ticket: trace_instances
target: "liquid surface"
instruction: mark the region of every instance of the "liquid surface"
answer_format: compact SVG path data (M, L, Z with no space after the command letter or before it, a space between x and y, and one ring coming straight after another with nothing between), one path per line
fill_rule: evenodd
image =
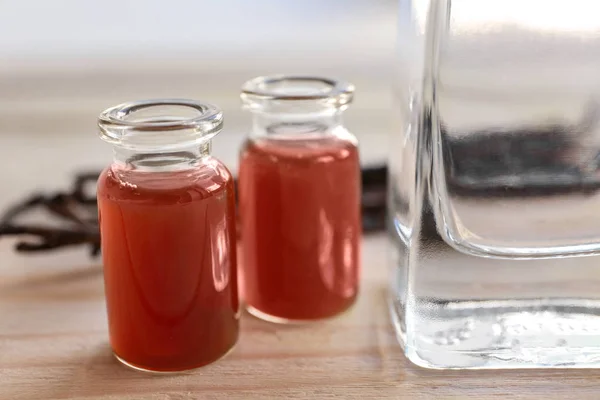
M358 291L360 224L360 177L358 153L354 143L339 137L301 140L260 139L256 142L249 141L241 153L239 191L245 299L249 307L267 316L283 320L313 320L332 316L348 308L354 301Z
M126 171L116 166L110 167L101 174L98 186L98 194L106 295L111 345L116 355L131 366L149 370L166 371L183 370L202 366L223 356L237 341L239 311L236 270L235 225L235 205L233 181L227 169L214 159L208 159L202 166L186 171L153 173Z

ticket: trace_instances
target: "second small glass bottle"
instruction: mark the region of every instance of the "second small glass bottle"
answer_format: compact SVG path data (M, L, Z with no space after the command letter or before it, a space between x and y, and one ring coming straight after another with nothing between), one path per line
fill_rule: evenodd
M331 317L349 308L354 302L358 293L361 230L360 207L360 164L356 138L342 126L341 115L352 101L354 89L351 84L315 77L276 76L255 78L243 86L241 96L244 107L253 113L253 129L241 152L238 188L241 226L242 287L248 312L260 318L279 323L310 321Z

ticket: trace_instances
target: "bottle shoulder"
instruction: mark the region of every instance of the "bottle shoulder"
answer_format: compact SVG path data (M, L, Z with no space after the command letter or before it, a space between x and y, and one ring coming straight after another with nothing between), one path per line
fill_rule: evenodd
M351 136L346 137L334 136L328 136L300 139L291 139L265 136L267 137L251 137L246 140L241 149L240 156L242 163L246 159L262 159L281 162L287 160L291 161L310 160L317 161L320 159L349 160L354 159L358 160L358 148L356 140Z
M196 199L205 198L220 194L226 191L233 191L233 176L227 167L219 160L213 157L207 157L195 166L181 170L157 172L135 170L116 163L110 165L104 169L99 178L97 188L98 197L124 201L168 201L184 203Z

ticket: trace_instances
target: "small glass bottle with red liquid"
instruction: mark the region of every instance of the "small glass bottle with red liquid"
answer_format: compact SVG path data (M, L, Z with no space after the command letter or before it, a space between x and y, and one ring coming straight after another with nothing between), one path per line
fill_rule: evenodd
M278 323L306 322L332 317L348 309L354 302L358 293L361 231L360 206L360 164L356 138L342 125L342 113L352 101L354 88L351 84L315 77L276 76L254 78L243 86L241 96L244 107L253 113L253 129L241 152L238 182L239 211L241 226L241 243L242 291L248 312L259 318Z
M114 161L100 176L97 190L110 341L115 355L121 362L136 369L163 372L188 370L211 363L227 354L237 341L239 329L239 309L236 264L236 222L233 176L221 162L210 156L210 140L222 129L222 112L213 106L188 100L149 100L122 104L104 111L99 118L100 137L114 146Z

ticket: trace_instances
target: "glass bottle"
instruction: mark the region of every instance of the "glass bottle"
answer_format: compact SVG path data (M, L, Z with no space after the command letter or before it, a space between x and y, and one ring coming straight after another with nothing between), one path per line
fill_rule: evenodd
M210 140L222 130L223 113L214 106L189 100L150 100L122 104L104 111L99 118L100 137L114 146L114 161L100 176L97 189L110 340L115 355L123 363L136 369L156 371L179 371L199 367L223 357L237 342L239 327L239 311L236 266L236 231L234 187L232 175L221 162L210 155Z
M361 229L360 214L360 165L356 139L342 124L342 113L352 101L354 87L350 84L316 77L274 76L254 78L243 86L241 97L244 107L252 112L253 129L241 152L238 182L244 300L250 313L265 320L282 323L316 320L333 316L349 308L354 302L358 292Z
M409 359L421 366L436 368L600 367L600 128L600 22L596 17L600 3L592 1L481 0L400 0L399 59L395 91L397 125L390 160L390 236L393 244L392 315L399 338Z

